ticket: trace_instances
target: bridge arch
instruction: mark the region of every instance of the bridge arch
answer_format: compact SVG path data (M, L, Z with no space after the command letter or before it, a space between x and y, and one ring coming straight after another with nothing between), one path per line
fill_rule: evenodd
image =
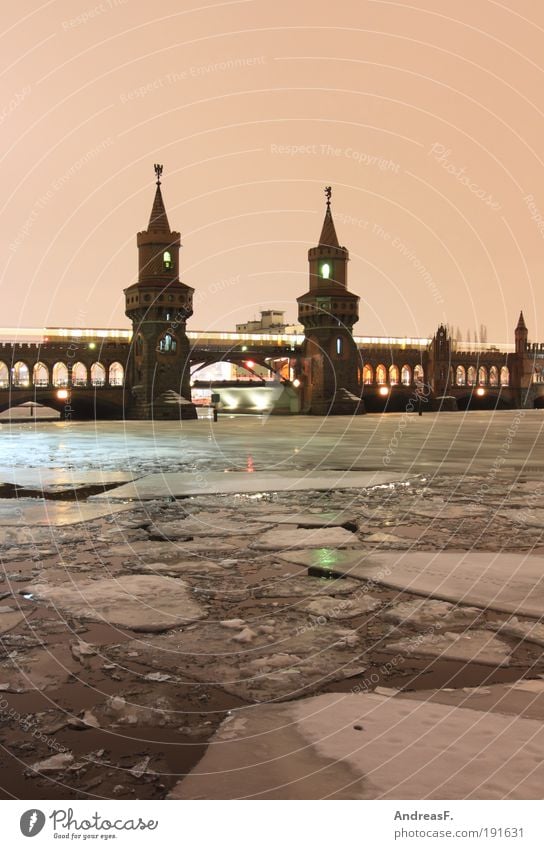
M106 381L106 370L102 363L96 362L91 365L90 373L91 377L91 385L97 387L104 386Z
M472 386L476 384L477 375L475 366L470 365L467 371L467 385Z
M39 361L34 364L32 374L32 381L33 385L39 387L43 387L48 386L49 382L49 369L43 362Z
M508 366L502 366L500 373L500 382L501 386L509 386L510 382L510 374Z
M494 387L498 386L499 382L499 375L498 368L494 365L490 367L489 374L489 385Z
M111 363L108 370L108 381L110 386L123 386L124 382L124 367L120 362L116 361Z
M66 387L68 384L68 368L64 362L56 362L53 367L52 374L52 380L53 386L58 387Z
M28 365L22 361L17 361L12 368L12 385L16 387L27 387L30 383L30 378Z
M389 381L390 385L395 385L399 384L400 375L399 374L399 369L397 365L391 365L389 368Z
M411 368L408 364L402 365L401 374L401 381L403 385L408 386L412 383L412 372Z
M379 364L376 368L376 382L379 386L387 383L387 370L383 364Z
M86 386L88 379L88 371L86 365L78 360L72 367L72 386Z
M4 361L0 361L0 387L5 388L9 386L9 371L8 367Z
M374 380L374 371L372 366L368 363L363 366L363 385L371 385Z
M488 375L487 368L484 366L480 366L478 370L478 384L482 385L486 385L488 381Z
M455 378L455 382L457 386L466 386L466 371L464 365L458 365L456 369Z
M414 373L413 371L414 378L414 382L419 383L423 383L425 378L423 366L420 364L416 364L414 368Z

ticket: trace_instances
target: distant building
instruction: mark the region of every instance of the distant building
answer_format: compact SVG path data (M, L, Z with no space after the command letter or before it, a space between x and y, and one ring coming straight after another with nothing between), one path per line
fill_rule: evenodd
M302 325L297 323L288 324L285 320L285 312L281 310L271 310L260 311L261 318L242 323L236 325L236 332L241 333L259 333L282 334L302 334L304 330Z

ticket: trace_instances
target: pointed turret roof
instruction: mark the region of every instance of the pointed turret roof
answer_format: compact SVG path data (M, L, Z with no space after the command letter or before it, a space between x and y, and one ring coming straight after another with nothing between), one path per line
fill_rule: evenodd
M319 240L319 246L334 247L340 247L336 232L329 201L327 207L321 233Z
M171 232L165 208L161 190L161 182L160 178L162 173L163 165L155 165L154 167L157 178L157 186L148 226L148 230L157 230L169 233Z
M169 224L160 187L160 182L157 186L148 226L148 230L158 230L170 233Z
M321 247L329 247L340 248L331 211L331 202L332 188L328 185L325 189L326 203L326 212L318 245Z
M520 311L520 314L517 326L516 330L517 329L527 329L526 325L524 320L523 311Z

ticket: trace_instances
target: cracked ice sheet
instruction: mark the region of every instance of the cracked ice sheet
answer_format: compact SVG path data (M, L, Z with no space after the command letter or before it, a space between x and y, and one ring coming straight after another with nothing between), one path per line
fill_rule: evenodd
M527 680L523 679L512 684L495 684L472 688L468 687L457 689L423 690L402 693L402 698L420 701L430 701L451 706L469 708L474 711L478 711L498 713L507 716L516 716L544 721L544 680Z
M429 599L420 598L405 602L400 602L382 613L383 620L418 627L422 627L435 623L441 628L472 625L480 619L482 610L472 607L459 607L444 601Z
M72 617L100 622L137 631L160 632L184 625L205 617L207 613L191 594L191 590L182 580L156 575L124 575L116 578L74 581L71 585L58 586L38 583L28 585L22 592L30 593Z
M65 488L69 490L74 487L104 485L127 482L135 479L137 475L129 472L121 471L109 471L100 469L88 471L81 471L74 469L36 467L38 468L22 468L1 466L0 471L0 483L8 483L22 487L43 490Z
M170 798L187 799L279 798L286 799L348 798L353 799L541 799L544 773L541 754L544 743L544 725L533 720L396 697L389 698L373 694L351 694L333 693L280 705L264 705L247 710L237 710L222 725L196 768L171 791Z
M73 501L60 501L29 499L0 499L0 526L21 529L25 527L33 528L37 526L57 526L70 525L93 520L108 515L132 509L134 505L126 504L118 504L112 505Z
M275 624L261 625L259 621L235 620L235 624L220 624L213 622L202 622L196 627L105 648L104 653L114 661L122 663L129 659L158 671L175 674L185 681L198 681L212 684L249 702L264 702L276 699L293 699L327 682L347 678L365 671L365 659L359 657L361 641L357 633L346 624L328 622L315 627L305 615L298 611L283 611L280 619L265 620Z
M437 551L420 552L404 551L380 553L349 550L315 549L316 550L283 552L276 554L280 559L311 568L324 574L336 573L425 596L536 618L544 616L544 555L511 552Z
M279 472L203 472L201 476L179 472L148 475L144 477L103 494L92 496L92 501L133 499L138 500L146 500L169 496L177 497L190 495L304 491L323 491L380 486L401 482L405 476L401 473L389 473L377 471L359 472L325 470L321 471L303 471L292 470Z
M466 663L472 662L492 666L509 666L511 650L507 644L493 636L488 630L475 630L461 633L447 632L443 634L430 634L423 636L411 637L387 644L385 648L387 652L397 652L412 657L424 656L436 657L442 660L454 660Z

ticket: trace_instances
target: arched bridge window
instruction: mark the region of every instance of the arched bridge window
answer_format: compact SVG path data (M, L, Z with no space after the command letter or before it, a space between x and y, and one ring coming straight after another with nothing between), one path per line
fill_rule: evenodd
M476 385L476 368L473 366L469 366L468 370L467 371L467 385L472 386Z
M171 255L170 251L164 251L163 254L163 265L164 269L170 269L173 267Z
M39 362L34 365L33 370L33 377L32 381L34 386L39 387L44 387L48 386L49 382L49 370L45 364L41 362Z
M499 380L499 375L498 370L496 366L491 366L489 373L489 382L490 386L498 386Z
M53 384L56 387L64 387L68 386L68 370L67 365L61 362L54 363L52 374Z
M401 373L401 381L404 386L409 386L412 380L412 373L411 369L409 365L405 364L402 368Z
M376 367L376 381L378 385L386 384L387 380L387 373L386 369L384 365L381 364Z
M7 366L5 362L0 362L0 388L4 388L9 386L9 371Z
M104 366L101 363L97 362L92 364L90 374L91 372L91 385L94 387L100 387L105 385L106 379L106 371Z
M414 382L417 383L423 383L424 381L424 371L423 367L419 364L417 364L414 368Z
M389 369L389 381L391 385L397 385L399 382L399 368L395 365L391 365Z
M456 369L455 381L457 386L466 386L466 372L464 366L458 365Z
M177 340L169 333L165 333L161 338L159 342L158 348L161 353L175 353L177 346Z
M87 367L81 362L76 362L72 368L72 386L86 386L88 377Z
M16 387L28 387L30 382L28 366L23 362L19 361L13 366L12 373L12 384Z
M365 364L363 368L363 384L368 385L373 383L374 376L373 367L369 364Z
M124 379L124 369L120 362L115 362L110 365L109 370L109 384L112 386L122 386Z
M343 342L342 337L336 337L336 355L341 356L343 352Z
M501 368L500 375L500 380L501 386L509 386L510 376L508 367L504 366Z
M487 383L488 376L487 374L487 370L485 366L480 366L478 370L478 383L481 385L486 385Z

